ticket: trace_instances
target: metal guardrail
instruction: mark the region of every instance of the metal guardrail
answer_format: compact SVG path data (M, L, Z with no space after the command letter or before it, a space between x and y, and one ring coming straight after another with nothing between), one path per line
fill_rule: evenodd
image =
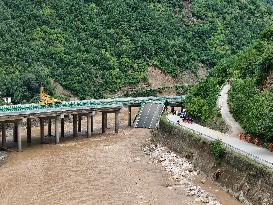
M166 97L148 97L128 98L123 98L107 99L93 100L73 101L65 101L59 104L54 104L43 106L36 104L26 104L18 105L4 106L0 106L0 112L4 113L9 112L27 111L32 110L39 110L53 108L57 108L78 107L87 106L98 107L107 105L108 106L120 104L138 103L142 103L150 101L166 101L173 102L171 101L179 102L181 101L186 97L182 96L168 96Z
M218 138L217 139L221 140L224 146L227 148L231 149L240 154L244 155L244 156L254 160L257 162L262 164L270 168L273 168L273 163L259 157L250 153L235 147L222 141L222 140L223 139L216 137ZM197 134L211 141L215 140L216 138L214 138L208 135L202 133L193 129L187 127L183 125L179 124L179 125L185 129L192 131L195 134ZM170 123L174 125L178 125L178 124L172 121L167 117L167 119Z

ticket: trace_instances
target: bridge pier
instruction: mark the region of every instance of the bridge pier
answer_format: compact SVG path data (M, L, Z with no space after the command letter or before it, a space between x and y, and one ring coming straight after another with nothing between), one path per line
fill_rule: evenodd
M21 130L22 120L21 119L17 121L17 140L18 138L17 147L17 151L20 152L22 151L22 145L21 134Z
M27 143L30 144L32 140L31 139L32 135L31 137L31 118L27 118Z
M131 117L132 119L131 112L131 108L132 108L129 104L128 107L128 126L131 127L132 125L132 123L131 120L132 122Z
M107 124L107 112L102 111L102 133L105 133L106 132Z
M105 119L104 117L105 121L105 128L107 131L108 125L108 116L106 111L105 114Z
M120 111L116 111L115 114L115 133L118 133L119 127L119 115Z
M95 112L92 112L91 119L91 133L95 132L94 131L94 118Z
M41 144L45 143L44 127L44 119L42 118L40 118L40 140Z
M87 114L87 138L91 137L92 129L91 130L92 124L91 120L93 113L91 113L93 112Z
M48 120L48 135L49 137L52 136L52 131L51 133L52 129L52 122L50 117Z
M60 132L60 123L61 119L60 115L57 115L55 118L55 143L58 144L59 144Z
M65 120L64 122L64 117L62 117L61 120L61 138L64 138L64 126Z
M114 127L115 133L118 133L119 127L119 115L122 105L111 105L107 106L100 107L94 106L89 106L77 108L72 108L68 107L63 108L34 110L32 113L27 110L21 111L17 115L11 114L7 111L5 115L0 115L0 126L3 126L2 133L2 144L1 146L5 148L7 144L6 141L6 124L10 123L14 124L13 140L17 143L17 150L22 152L22 138L21 140L22 132L22 123L23 119L26 119L26 130L27 142L29 145L32 141L32 118L38 119L40 128L39 132L40 142L42 144L46 142L45 133L50 136L54 135L53 131L55 130L55 142L56 144L60 143L60 137L64 137L65 132L64 128L65 124L64 116L71 115L73 116L73 136L77 138L78 131L82 131L82 117L87 115L87 137L91 137L94 130L94 118L95 112L102 112L102 132L105 133L107 128L107 114L111 113L115 114L115 120ZM45 127L45 122L49 122L48 123L47 127ZM55 129L53 128L54 124L53 120L55 120Z
M78 115L78 132L81 132L82 128L82 125L81 127L82 123L82 116L80 115Z
M17 129L18 123L16 120L14 123L13 136L13 140L14 142L18 142L18 136Z
M4 122L3 121L1 125L2 129L2 148L5 149L7 148L6 139L6 123Z
M73 116L73 137L77 137L77 114L76 114L71 115Z

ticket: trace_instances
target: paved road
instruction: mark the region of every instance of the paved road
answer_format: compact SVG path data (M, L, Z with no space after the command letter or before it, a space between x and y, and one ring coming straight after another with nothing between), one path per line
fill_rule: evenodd
M227 134L222 133L200 125L194 123L192 124L180 122L181 126L202 134L203 137L208 139L210 140L217 139L221 139L227 146L231 146L231 148L261 163L272 168L273 168L273 153L269 152L268 150L246 142L245 141L241 141L238 137L236 138ZM180 119L179 116L169 114L167 117L170 121L176 124L179 119Z
M230 90L231 86L228 84L226 84L222 89L219 96L217 103L218 108L220 108L220 111L222 116L229 128L229 135L233 137L238 137L241 132L244 132L239 123L236 122L229 110L228 103L228 91Z

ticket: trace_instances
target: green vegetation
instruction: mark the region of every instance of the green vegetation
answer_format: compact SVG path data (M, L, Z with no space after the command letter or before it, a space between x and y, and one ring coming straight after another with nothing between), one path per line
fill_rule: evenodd
M273 89L272 85L265 86L267 79L267 77L273 69L273 27L270 27L262 33L261 38L240 53L235 57L231 59L231 65L229 71L235 80L234 81L229 97L229 103L235 118L238 120L245 130L249 131L253 135L257 136L264 142L273 142L273 136L272 132L273 126Z
M182 70L190 70L196 74L200 63L209 69L216 65L221 59L236 53L255 39L264 28L272 22L272 10L264 3L259 0L246 0L242 1L232 0L191 0L191 7L192 19L186 19L183 13L183 5L180 0L107 0L103 1L91 0L83 0L77 1L69 0L49 1L33 0L3 0L0 4L1 18L0 71L0 92L4 95L12 97L15 103L22 103L32 101L36 102L40 83L44 84L49 94L55 94L49 79L53 79L80 98L100 98L109 93L115 92L125 85L134 85L147 79L146 70L149 65L153 65L179 79ZM208 103L208 109L214 99L212 96Z
M210 144L211 152L216 163L220 163L223 156L225 152L225 148L221 140L217 139L218 140L214 140L210 142Z
M205 117L207 113L212 113L215 109L217 96L221 86L227 78L232 78L232 88L229 94L229 104L235 118L242 126L245 130L256 136L266 143L273 142L273 136L272 132L273 126L273 87L268 83L272 80L273 62L273 25L261 33L260 38L241 51L237 54L223 60L212 70L209 77L203 82L194 87L194 88L191 92L195 96L191 99L188 100L189 111L200 119L206 121ZM201 109L205 110L199 115ZM270 75L269 80L267 77Z

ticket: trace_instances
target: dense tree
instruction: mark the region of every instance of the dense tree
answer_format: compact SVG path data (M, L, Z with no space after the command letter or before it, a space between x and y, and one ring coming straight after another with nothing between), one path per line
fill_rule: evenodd
M233 54L256 38L259 34L272 20L272 10L265 4L257 0L247 0L243 1L231 0L191 0L191 7L192 19L187 19L183 13L183 5L180 0L107 0L103 1L91 0L50 0L46 1L36 0L1 0L0 5L1 14L0 19L0 72L1 92L13 97L15 103L21 103L36 100L37 92L40 83L45 84L50 92L54 92L50 87L49 79L53 79L82 99L87 98L102 98L105 93L117 91L124 85L134 85L146 79L146 70L148 65L154 65L175 77L179 77L181 71L189 69L195 72L200 62L209 69L217 64L219 60Z

